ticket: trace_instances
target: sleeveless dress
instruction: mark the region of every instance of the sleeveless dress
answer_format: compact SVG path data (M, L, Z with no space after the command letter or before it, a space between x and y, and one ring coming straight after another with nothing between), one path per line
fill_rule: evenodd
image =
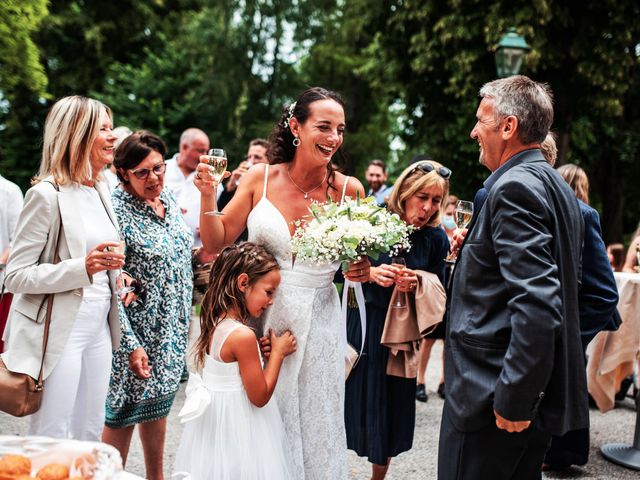
M174 466L175 477L192 480L263 480L278 479L295 480L290 471L283 426L277 406L273 398L261 409L251 403L243 386L237 362L223 362L220 358L220 351L229 335L238 328L249 328L234 320L225 318L214 331L211 349L213 356L206 355L202 375L191 373L187 387L187 398L179 416L185 426L178 449Z
M345 366L344 362L345 342L345 326L341 318L340 303L333 279L339 264L318 265L294 261L290 244L290 231L284 217L267 197L269 164L266 164L263 196L250 213L247 222L249 240L265 247L274 255L281 268L281 283L275 294L273 305L265 312L264 323L265 332L271 327L278 335L289 328L297 340L297 351L284 359L275 393L284 424L292 463L292 473L296 480L347 480L347 459L344 417ZM342 194L343 199L348 181L347 177Z

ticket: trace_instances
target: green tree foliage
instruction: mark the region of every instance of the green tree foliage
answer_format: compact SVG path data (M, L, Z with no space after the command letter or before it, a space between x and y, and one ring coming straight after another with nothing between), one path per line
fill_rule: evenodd
M36 170L43 117L52 99L73 93L95 95L114 109L116 125L150 129L164 137L175 151L181 131L194 125L208 132L213 143L229 150L232 165L242 158L250 138L267 136L284 107L306 86L319 85L341 92L346 99L348 172L360 175L371 158L390 160L392 172L397 174L416 153L427 153L453 170L452 192L469 199L489 172L478 164L478 147L468 136L473 126L480 85L495 78L494 47L508 27L516 26L532 47L522 73L550 84L555 93L556 118L553 129L559 134L560 162L577 162L587 170L592 180L592 203L602 211L606 240L615 240L634 228L640 213L635 200L639 195L640 95L638 72L640 46L640 3L629 0L579 2L575 0L471 0L137 0L55 0L46 14L45 1L7 1L0 6L2 17L0 42L10 43L10 49L0 48L0 89L5 101L0 103L0 143L8 160L2 167L23 183ZM44 71L23 61L25 51L32 49L28 57L37 62L36 44L44 61ZM395 138L404 150L390 150ZM28 12L9 16L8 12Z
M17 158L15 152L33 151L34 140L39 132L31 114L33 105L39 105L39 99L44 99L47 95L47 77L43 66L40 61L40 50L32 38L40 23L47 14L47 0L6 0L0 3L0 145L5 159L1 167L3 173L9 172L12 178L24 184L24 179L30 175L21 158Z
M4 0L0 4L0 93L10 102L14 100L18 86L23 86L36 94L44 96L46 94L47 78L40 60L38 48L32 40L32 35L42 20L47 14L47 0Z
M371 73L378 81L378 87L387 89L407 107L408 117L404 138L409 148L426 148L431 154L454 170L453 191L470 198L488 172L476 165L477 147L468 137L478 100L476 93L482 84L496 77L492 50L509 26L515 25L533 47L523 72L538 80L548 82L556 94L556 117L554 128L560 135L560 162L574 161L582 165L591 175L595 204L601 206L606 241L617 240L638 221L637 201L627 210L623 198L636 198L638 193L638 115L640 22L635 21L640 13L640 5L633 1L580 2L568 0L553 2L544 0L508 2L489 0L439 2L435 1L396 0L387 3L388 21L371 46Z
M0 108L0 145L6 158L2 170L11 172L13 178L26 189L30 177L38 170L43 125L46 112L54 100L66 95L79 94L83 95L103 90L107 77L106 72L114 62L137 63L144 58L145 49L161 45L161 33L172 35L181 24L180 17L198 6L197 0L124 0L109 2L94 0L58 0L51 2L48 14L45 8L46 1L21 0L7 2L26 11L33 5L34 15L21 17L23 22L28 22L29 28L25 33L39 49L44 62L44 80L48 79L47 96L42 90L35 90L27 80L19 79L11 96L7 96L4 84L0 89L9 100L5 109ZM16 63L23 62L24 54L8 52L8 56ZM3 13L0 28L12 28ZM0 10L4 9L6 1L1 3ZM1 34L2 42L8 35ZM1 74L4 80L4 67Z

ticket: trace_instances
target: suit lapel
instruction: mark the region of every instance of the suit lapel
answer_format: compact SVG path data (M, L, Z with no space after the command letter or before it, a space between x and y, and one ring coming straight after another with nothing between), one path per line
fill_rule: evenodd
M86 255L86 236L82 216L78 213L78 208L81 208L81 203L77 194L77 187L70 185L61 185L58 197L61 220L64 229L65 237L71 258L82 257Z

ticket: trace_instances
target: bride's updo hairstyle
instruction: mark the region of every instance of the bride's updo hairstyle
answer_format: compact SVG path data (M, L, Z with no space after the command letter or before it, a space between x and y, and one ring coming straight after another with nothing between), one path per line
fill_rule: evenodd
M223 249L213 264L210 273L209 285L203 299L200 322L201 333L195 345L194 350L196 366L199 370L203 367L205 356L208 352L215 329L229 311L237 311L241 318L235 319L245 323L249 316L244 300L244 294L238 286L238 277L245 272L249 278L249 285L252 285L265 275L272 271L280 268L274 256L262 246L251 242L245 242L229 246Z
M273 130L269 139L270 147L267 154L270 164L288 163L292 161L296 152L296 148L293 144L294 138L289 125L289 119L295 117L302 126L305 123L310 115L310 108L311 104L317 101L331 99L338 103L344 110L345 106L343 98L336 92L325 89L321 87L311 87L301 93L295 102L289 105L285 106L280 117ZM342 160L344 156L341 146L334 155L331 162L327 164L328 173L327 178L328 188L336 189L333 184L336 156L339 163L343 163Z

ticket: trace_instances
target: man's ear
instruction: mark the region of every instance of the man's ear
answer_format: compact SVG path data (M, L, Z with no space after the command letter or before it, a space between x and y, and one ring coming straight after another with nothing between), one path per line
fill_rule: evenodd
M509 140L513 138L517 135L517 131L519 124L517 117L510 115L503 119L503 123L500 129L503 140Z
M237 284L240 291L244 293L248 287L249 285L249 278L247 274L246 273L242 273L238 276L237 280Z

